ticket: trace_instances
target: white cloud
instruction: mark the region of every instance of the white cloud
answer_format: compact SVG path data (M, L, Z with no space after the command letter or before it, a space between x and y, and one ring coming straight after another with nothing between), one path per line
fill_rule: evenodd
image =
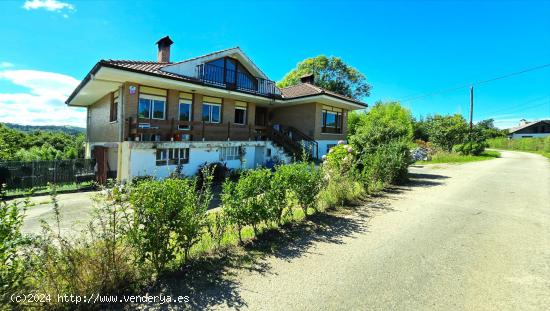
M57 73L33 70L4 70L0 72L0 79L7 80L13 84L22 87L27 88L29 92L9 93L0 93L0 122L5 122L38 125L64 125L85 126L85 122L86 114L84 109L80 108L70 108L64 102L80 81L72 77Z
M12 63L8 62L0 62L0 69L13 67L14 65Z
M54 12L71 11L75 10L74 5L56 0L26 0L23 6L24 9L29 10L45 9L45 10Z

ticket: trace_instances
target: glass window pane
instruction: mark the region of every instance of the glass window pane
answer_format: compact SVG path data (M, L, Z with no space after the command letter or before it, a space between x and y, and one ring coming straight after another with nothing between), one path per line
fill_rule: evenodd
M244 109L236 109L235 112L235 118L234 122L237 124L245 124L246 122L245 123L246 114L246 110Z
M209 122L210 122L210 110L211 106L209 105L203 104L202 117L202 121Z
M156 100L154 100L153 103L153 118L158 119L164 119L165 103L164 101Z
M151 100L147 99L140 98L139 100L138 111L138 117L141 118L150 118L150 108Z
M327 113L326 116L326 127L336 127L336 114L332 113Z
M221 119L221 111L220 106L216 105L215 106L211 106L212 111L211 116L211 122L214 123L219 123Z
M190 121L191 119L191 105L187 103L180 103L179 108L179 120L182 121Z

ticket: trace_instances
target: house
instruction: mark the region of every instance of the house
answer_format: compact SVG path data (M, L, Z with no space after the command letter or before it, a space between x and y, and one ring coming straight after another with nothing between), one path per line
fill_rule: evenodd
M545 137L550 135L550 120L542 120L531 122L529 122L524 119L521 119L518 127L512 128L509 131L508 137L513 139L516 138Z
M95 65L65 102L71 107L87 107L87 139L86 156L96 158L99 181L104 182L108 177L123 180L144 175L166 177L179 166L185 175L194 175L202 163L223 162L230 168L251 168L279 161L286 163L306 150L313 158L320 158L338 141L346 138L346 120L348 111L367 107L366 103L314 86L312 75L302 77L301 84L281 89L263 73L239 47L232 48L177 62L171 62L170 48L174 42L167 36L158 41L158 61L101 60Z

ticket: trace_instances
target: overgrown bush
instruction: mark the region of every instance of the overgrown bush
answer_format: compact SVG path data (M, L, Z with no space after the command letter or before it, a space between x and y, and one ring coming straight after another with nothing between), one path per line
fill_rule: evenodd
M323 186L323 180L321 171L317 169L313 163L301 162L296 162L298 163L288 164L288 182L291 186L291 190L294 194L306 218L308 215L308 209L312 208L317 211L317 197Z
M370 189L376 190L388 184L398 182L406 179L407 169L411 161L409 149L413 134L412 116L408 110L402 107L397 103L386 103L388 104L377 103L367 115L367 121L364 126L357 129L357 133L350 137L350 142L357 155L356 170L361 173L361 178L368 187Z
M232 223L236 226L238 233L240 242L242 243L242 237L241 232L243 227L248 225L252 226L255 236L258 232L258 227L260 223L267 221L270 217L270 198L268 194L270 190L270 181L272 177L272 172L268 169L260 169L246 171L239 180L235 182L228 180L224 183L222 193L222 199L224 210Z
M460 144L464 142L468 133L468 125L465 119L460 114L441 116L443 115L436 115L426 118L424 125L425 129L430 141L446 151L451 151L453 146Z
M25 280L28 276L29 260L28 253L22 250L29 246L31 241L21 233L21 227L23 223L24 213L19 210L25 210L29 205L28 199L21 203L15 202L7 203L4 199L4 186L0 184L0 307L4 304L8 304L10 295L21 292L25 286Z
M134 209L134 231L132 240L139 252L139 259L143 262L151 262L157 272L163 272L169 265L173 264L178 254L184 254L184 259L188 258L190 249L197 241L206 224L206 212L212 197L210 188L211 178L207 176L197 194L197 179L172 179L145 181L137 185L130 193L130 200Z
M132 230L131 212L129 211L126 195L122 187L117 186L108 191L105 196L96 198L96 205L94 209L94 216L86 228L78 235L73 234L68 239L62 235L60 225L61 216L54 188L52 192L52 200L57 223L53 228L43 222L43 232L35 243L34 256L35 266L27 272L32 276L32 285L36 292L46 294L55 297L59 295L77 295L84 296L92 293L101 295L126 293L136 289L142 281L147 279L146 267L134 261L134 250L128 242L127 238L128 232ZM53 298L44 306L48 309L67 309L71 307Z
M453 147L453 151L459 153L463 155L474 155L476 156L482 154L485 150L486 146L487 146L485 142L467 142L463 144L456 145Z

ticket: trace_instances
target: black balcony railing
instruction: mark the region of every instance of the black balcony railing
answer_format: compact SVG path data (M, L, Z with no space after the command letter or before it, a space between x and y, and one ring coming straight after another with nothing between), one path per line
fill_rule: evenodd
M280 91L276 86L274 81L269 80L252 76L244 72L227 69L222 67L209 64L199 64L196 69L197 73L196 77L204 83L227 88L228 89L241 91L255 94L275 96L280 96Z

